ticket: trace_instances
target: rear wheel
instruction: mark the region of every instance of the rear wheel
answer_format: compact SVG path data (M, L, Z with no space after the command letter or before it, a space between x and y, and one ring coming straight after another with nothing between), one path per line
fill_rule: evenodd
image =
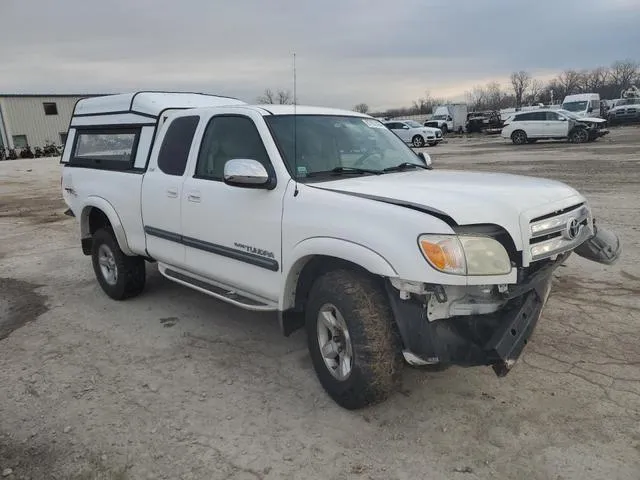
M582 128L578 128L574 130L570 133L569 140L572 143L584 143L588 142L589 138L589 135L586 129Z
M101 287L108 296L117 301L136 296L143 291L146 279L145 261L142 257L125 255L120 248L113 232L107 228L102 228L94 233L92 241L92 264L97 279Z
M443 127L440 127L444 136L445 135L448 133L448 127L445 123L444 125L441 126Z
M417 148L423 147L425 144L424 138L420 135L415 135L412 140L412 145Z
M523 130L515 130L511 135L512 142L517 145L521 145L526 144L528 140L527 135Z
M384 289L372 278L363 273L347 270L337 270L326 273L316 280L311 290L305 313L309 349L314 368L323 388L336 403L347 409L357 409L385 400L398 386L403 365L399 338L394 327L392 312Z

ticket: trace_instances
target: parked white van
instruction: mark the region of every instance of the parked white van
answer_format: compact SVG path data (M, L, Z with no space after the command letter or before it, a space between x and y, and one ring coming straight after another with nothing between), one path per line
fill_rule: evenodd
M562 104L561 108L571 112L579 117L595 117L600 118L600 96L596 93L583 93L581 94L575 94L566 96Z

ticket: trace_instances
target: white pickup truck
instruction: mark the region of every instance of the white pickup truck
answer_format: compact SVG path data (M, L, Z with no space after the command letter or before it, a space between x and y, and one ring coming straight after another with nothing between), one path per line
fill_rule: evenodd
M140 294L145 286L146 262L156 262L160 272L168 279L248 310L277 311L284 336L306 327L310 355L321 385L339 405L353 410L383 400L397 387L403 365L491 366L499 377L510 371L533 332L549 293L552 273L573 251L594 261L613 263L621 252L616 234L596 228L586 199L575 190L556 181L500 174L432 170L429 156L415 153L377 119L354 112L312 107L272 105L251 106L235 99L201 94L140 92L83 99L75 106L62 159L61 186L65 202L78 221L82 251L91 256L96 277L104 292L117 301Z

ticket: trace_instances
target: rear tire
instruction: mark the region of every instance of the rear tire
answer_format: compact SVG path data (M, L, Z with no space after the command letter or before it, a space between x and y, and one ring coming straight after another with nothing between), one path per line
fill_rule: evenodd
M511 135L511 137L513 144L518 145L522 145L528 142L527 133L522 130L515 130Z
M448 131L448 127L445 123L440 129L442 130L443 135L446 135L447 134L449 130Z
M310 292L305 314L309 350L313 365L319 380L324 389L335 402L346 409L357 409L383 401L399 387L403 362L400 342L387 296L382 286L366 274L348 270L336 270L324 274L316 280ZM332 337L324 334L327 325L341 324L346 331ZM337 354L342 347L343 356ZM348 357L350 362L341 362Z
M140 256L126 256L120 248L114 234L111 229L102 228L93 233L92 246L92 262L95 275L103 291L114 300L122 300L139 295L144 289L146 278L145 260Z

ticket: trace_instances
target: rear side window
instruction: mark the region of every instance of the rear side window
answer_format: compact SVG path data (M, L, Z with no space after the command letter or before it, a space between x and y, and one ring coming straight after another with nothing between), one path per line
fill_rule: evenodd
M170 124L165 135L159 152L158 161L158 167L164 173L170 175L181 176L184 174L195 131L198 125L200 116L186 116L177 118Z
M132 168L140 133L140 128L125 128L114 126L115 127L84 129L78 128L75 138L73 152L70 161L71 165L120 170L128 170Z

